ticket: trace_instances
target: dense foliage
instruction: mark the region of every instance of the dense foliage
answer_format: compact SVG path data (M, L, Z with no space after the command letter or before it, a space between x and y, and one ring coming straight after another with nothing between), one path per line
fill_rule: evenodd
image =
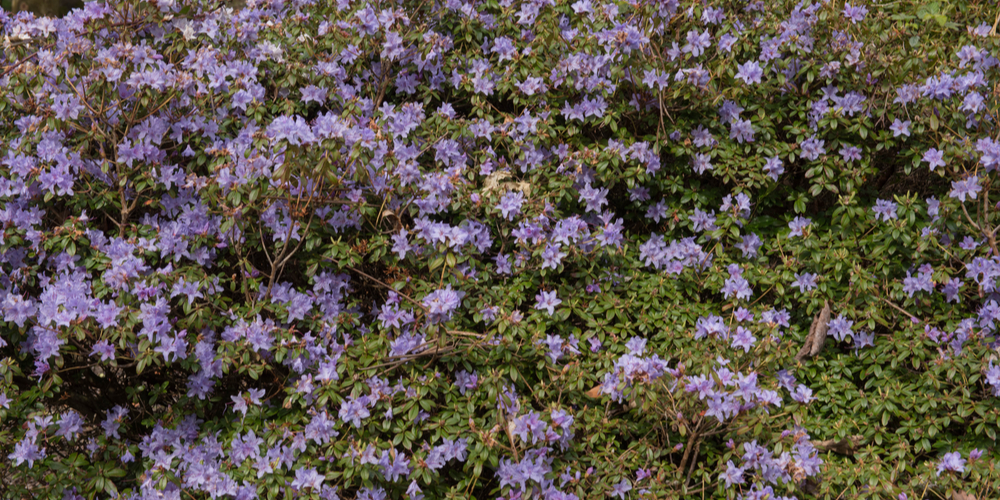
M89 2L60 19L0 12L0 455L3 498L547 498L985 498L1000 490L996 436L1000 419L997 347L1000 199L991 189L999 168L997 7L989 2L750 2L554 0L250 1L235 7L209 1Z

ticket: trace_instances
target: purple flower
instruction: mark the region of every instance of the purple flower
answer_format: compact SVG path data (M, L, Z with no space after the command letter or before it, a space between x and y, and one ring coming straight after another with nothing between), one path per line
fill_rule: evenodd
M751 233L741 237L741 242L735 245L735 247L743 252L743 257L748 258L753 258L757 256L759 248L762 246L762 242L756 234Z
M720 475L720 479L725 480L727 487L731 487L734 484L743 484L744 482L743 476L744 472L744 468L736 467L731 460L727 462L727 468L725 472Z
M365 395L359 398L350 398L342 403L338 415L340 419L346 423L351 423L357 428L361 428L361 420L369 417L370 413L367 407L368 399Z
M710 156L707 154L702 154L700 153L695 155L692 159L692 166L695 172L702 175L706 171L714 169L710 162Z
M392 252L396 253L399 259L404 259L407 253L413 251L415 247L414 247L408 242L406 229L400 229L398 233L392 235L393 244Z
M811 220L804 217L798 216L788 224L791 231L788 237L804 236L804 231L807 227L811 225Z
M410 484L405 493L410 500L423 500L424 496L416 480L412 480Z
M746 119L747 120L734 119L730 124L730 139L734 139L739 143L750 142L754 142L754 132L750 120Z
M405 479L410 473L409 461L407 459L405 454L401 452L397 452L394 448L390 454L390 450L384 450L379 463L383 476L391 482L395 482L401 477Z
M910 272L907 272L907 277L903 279L903 290L907 293L910 298L916 291L925 291L929 293L933 292L934 286L932 279L933 267L929 264L924 264L919 269L919 273L917 277L911 277Z
M101 357L101 361L114 360L115 358L115 351L114 347L106 340L102 340L94 344L91 354L92 356L99 354Z
M647 210L645 217L653 220L658 223L659 223L661 219L665 219L668 211L668 206L665 201L661 200L655 204L651 205Z
M560 305L562 302L557 296L557 294L555 290L549 292L541 291L536 296L536 304L534 308L537 310L546 310L548 315L551 316L554 312L556 306Z
M873 209L876 215L876 220L880 220L884 222L888 222L892 219L897 219L897 204L894 202L886 200L878 199Z
M867 8L864 6L860 6L856 7L846 3L843 10L843 14L847 19L851 20L852 24L856 24L864 20L868 12Z
M751 60L738 66L738 71L735 77L742 80L747 84L759 84L763 75L763 71L757 61Z
M939 214L940 206L940 201L933 196L926 199L928 206L927 211L928 215L936 220Z
M451 320L454 311L461 305L461 301L466 292L453 290L450 284L444 289L437 290L425 296L422 302L428 313L428 320L434 323L439 323Z
M602 346L602 342L597 336L587 339L590 344L590 348L591 352L599 352ZM997 383L1000 385L1000 382Z
M946 296L946 300L948 303L955 302L960 302L960 298L958 295L960 288L964 285L959 278L953 278L944 284L942 292Z
M314 85L307 85L301 89L302 99L303 104L312 101L321 105L325 103L328 90Z
M796 280L791 285L800 288L800 293L804 293L807 291L811 291L817 287L817 275L815 274L806 272L801 274L797 273L795 275Z
M910 136L910 132L909 128L911 124L911 120L901 121L897 118L894 121L890 127L894 137L898 137L901 135Z
M856 161L861 160L861 151L859 147L847 145L840 150L839 153L845 162Z
M838 315L837 317L829 321L828 326L828 335L834 337L837 341L842 341L849 337L853 337L852 327L854 322L849 320L842 315Z
M616 496L621 499L625 499L626 493L632 490L632 486L627 479L623 479L621 482L613 486L611 491L608 493L612 496Z
M516 84L516 85L520 91L526 95L531 96L537 93L543 93L547 91L547 89L542 78L536 77L529 77L524 80L526 81Z
M633 337L626 343L626 347L631 355L640 356L644 353L647 343L647 339L639 337Z
M943 153L935 148L931 148L925 152L922 158L924 162L928 162L931 171L935 170L935 168L939 166L943 167L946 165L943 158Z
M589 212L600 212L602 206L607 204L607 200L606 198L609 190L605 188L592 188L589 182L579 190L580 195L579 202L586 203L586 210Z
M725 281L722 291L725 298L729 299L735 295L737 299L746 299L752 296L752 290L749 286L748 281L740 275L742 271L738 264L732 264L727 268L730 275Z
M981 187L979 184L979 177L974 175L963 180L952 182L952 189L949 193L950 197L957 199L962 202L966 202L966 197L973 199L977 199L977 193L981 191Z
M85 423L82 417L76 411L70 410L62 415L62 416L58 423L60 427L55 436L61 436L68 440L73 440L82 428Z
M715 225L716 219L714 209L709 213L700 210L696 208L693 213L689 218L692 225L692 230L696 232L713 231L717 229Z
M820 155L825 154L825 141L812 136L801 143L801 156L809 160L814 160L818 159Z
M698 32L692 30L687 33L686 38L687 43L682 47L682 52L689 53L694 57L701 56L704 50L711 46L711 34L707 31L699 34Z
M105 436L108 438L120 439L118 432L122 420L127 413L126 409L117 405L115 407L107 411L105 420L101 424L105 432Z
M14 461L14 465L18 466L27 460L29 468L33 467L34 461L43 459L46 455L44 448L39 448L34 440L26 437L15 445L14 451L7 457Z
M874 347L874 334L863 331L859 331L858 333L854 335L855 349L861 349L865 347Z
M471 374L463 370L461 370L455 373L455 384L458 388L461 395L465 395L467 391L475 389L478 385L478 375L474 370Z
M741 326L738 326L732 339L731 346L733 349L742 348L746 354L755 344L756 339L749 330Z
M321 487L324 480L324 476L319 474L316 468L300 468L295 471L295 478L291 484L292 488L299 490L307 488L311 488L318 491Z
M951 452L945 454L942 459L937 468L937 474L939 477L941 473L945 471L952 471L960 474L965 472L966 459L963 459L960 452Z
M558 244L554 245L546 245L546 247L542 254L543 261L540 269L550 268L551 269L557 269L561 262L562 258L566 257L567 253L559 251L560 247Z
M764 172L775 181L777 181L779 176L784 172L783 162L776 156L775 156L768 159L765 164L764 168Z
M795 390L791 395L793 400L803 404L807 404L815 399L812 397L813 392L810 388L802 384L798 384Z
M719 42L719 50L726 52L731 52L733 46L739 39L728 33L721 36Z
M499 203L495 208L501 211L504 218L512 221L519 213L525 198L523 193L519 191L510 191L503 195Z

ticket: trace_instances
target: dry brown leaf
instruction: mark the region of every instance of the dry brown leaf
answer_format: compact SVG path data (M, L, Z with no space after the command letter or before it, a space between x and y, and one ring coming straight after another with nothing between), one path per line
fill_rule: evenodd
M821 350L825 342L827 334L831 311L828 301L825 301L823 309L815 316L803 346L795 356L795 360L801 362L806 356L811 357L817 355Z

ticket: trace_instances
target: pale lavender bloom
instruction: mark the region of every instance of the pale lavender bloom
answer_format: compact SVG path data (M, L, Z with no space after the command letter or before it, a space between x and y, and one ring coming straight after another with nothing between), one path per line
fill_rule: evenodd
M890 127L894 137L898 137L901 135L910 136L910 132L909 128L911 124L911 120L901 121L897 118L894 121Z
M504 218L512 221L520 212L524 199L523 193L519 191L511 191L504 194L499 203L495 208L501 211Z
M952 471L960 474L965 472L966 460L962 458L960 452L951 452L945 454L942 459L937 468L937 474L939 477L941 473L945 471Z
M897 204L894 202L886 200L878 199L873 209L876 215L876 220L880 220L884 222L888 222L892 219L897 219Z
M731 487L734 484L744 484L744 469L740 467L736 467L731 460L727 462L727 468L725 472L720 475L720 479L725 480L727 487Z
M710 162L710 156L707 154L703 154L699 153L694 156L692 160L692 165L696 173L701 174L713 168Z
M728 271L731 276L724 281L724 286L721 290L725 298L729 299L735 295L738 300L746 299L752 296L752 291L747 280L741 275L742 270L738 264L729 264Z
M800 144L802 153L801 156L809 160L814 160L818 159L820 155L825 154L825 141L817 138L814 136L805 140Z
M696 232L713 231L717 229L715 225L716 220L715 211L707 212L702 211L696 208L693 213L689 218L692 224L692 230Z
M762 246L762 242L756 234L751 233L741 238L741 242L735 245L736 248L741 250L744 257L749 258L757 257L760 246Z
M799 384L791 395L792 399L800 403L807 404L814 400L813 391L808 387L802 384Z
M599 352L602 346L601 340L595 336L587 340L590 344L590 350L593 352Z
M834 337L837 341L842 341L849 337L853 337L852 325L855 323L842 315L838 315L837 317L829 321L828 326L828 335Z
M777 181L779 176L784 172L783 162L776 156L775 156L768 159L765 164L764 168L764 172L775 181Z
M555 307L562 303L561 299L557 298L557 294L554 290L550 292L542 291L535 297L537 302L535 306L535 310L546 310L550 316L554 313Z
M466 292L453 290L450 284L443 289L436 290L424 297L422 303L427 310L429 320L434 323L439 323L451 320L454 311L461 305L461 301Z
M940 204L939 200L932 196L932 197L926 199L928 206L927 211L929 216L936 220L939 214Z
M600 212L602 206L607 204L607 195L609 190L605 188L592 188L589 182L579 190L580 197L578 201L586 204L586 210L589 212Z
M652 205L648 209L644 217L652 219L656 222L659 223L661 219L665 219L668 211L668 206L665 201L662 200Z
M747 62L738 66L738 71L735 77L742 80L747 84L759 84L763 75L763 71L758 62L753 60Z
M91 355L95 355L99 354L101 357L101 361L114 360L115 358L115 351L114 347L106 340L102 340L94 344Z
M640 356L644 353L647 343L647 339L639 337L633 337L626 343L626 347L631 355Z
M796 280L791 285L800 288L800 293L804 293L807 291L811 291L817 287L817 279L818 275L806 272L801 274L797 273L795 275Z
M845 4L843 11L843 15L850 20L851 20L852 24L856 24L864 20L868 12L867 8L864 6L860 6L856 7L849 4Z
M299 490L306 488L310 488L317 490L320 488L324 480L324 476L319 474L316 468L300 468L295 471L295 478L291 484L292 488Z
M734 119L730 124L730 139L734 139L739 143L750 142L754 142L754 132L750 120L746 119L747 120Z
M612 487L611 496L616 496L624 500L627 492L632 491L632 486L627 479L623 479L620 483L617 484Z
M68 440L73 440L82 428L85 422L78 412L71 410L62 415L58 423L60 429L56 432L55 436L61 436Z
M719 50L726 52L731 52L733 46L739 39L728 33L721 36L719 42Z
M946 295L946 302L950 303L953 302L960 302L961 300L958 295L960 288L964 285L959 278L953 278L943 285L942 293Z
M743 327L740 326L736 328L736 332L732 338L731 346L733 349L742 348L745 353L750 351L757 339L752 335L750 331Z
M302 99L302 103L315 102L321 105L325 103L328 90L325 88L318 87L314 85L307 85L301 89Z
M562 248L558 244L554 245L551 244L546 246L546 248L542 254L543 263L542 264L541 269L551 268L552 269L557 269L560 264L562 259L566 257L567 253L558 251Z
M682 52L686 53L690 53L695 57L699 56L712 44L710 43L711 35L708 31L700 34L692 30L687 33L686 38L687 42L682 49Z
M924 161L929 163L929 167L932 172L935 168L939 166L944 167L946 164L943 158L943 153L935 148L931 148L925 152L922 158Z
M639 186L628 190L629 196L630 201L647 201L650 199L649 190L648 188Z
M811 219L806 218L801 216L797 216L796 218L789 223L789 227L792 231L790 232L789 237L800 236L804 236L803 230L811 225Z
M859 331L858 333L854 335L855 349L861 349L865 347L874 347L874 334L863 331Z
M343 402L339 411L339 418L346 423L351 423L357 428L361 428L361 420L369 417L370 413L367 407L368 398L365 396L358 398L351 398Z
M955 198L962 202L966 202L966 197L973 199L977 199L977 193L981 191L982 188L979 184L979 180L978 176L972 176L960 181L952 181L952 189L949 193L950 197Z
M861 151L859 147L853 146L848 145L842 148L839 153L846 162L855 161L861 160Z
M35 460L40 460L46 457L46 453L44 448L39 448L35 441L27 438L24 438L16 444L13 452L7 457L16 463L13 465L18 466L27 460L29 468L32 468Z

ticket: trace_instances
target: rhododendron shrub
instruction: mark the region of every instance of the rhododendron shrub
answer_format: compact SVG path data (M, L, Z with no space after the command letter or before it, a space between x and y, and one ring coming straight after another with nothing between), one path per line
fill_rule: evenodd
M1000 380L997 345L1000 201L991 188L1000 164L996 111L1000 39L989 2L919 3L625 1L249 1L244 4L162 0L88 4L59 19L0 12L0 471L4 498L548 498L932 498L1000 492L995 466Z

